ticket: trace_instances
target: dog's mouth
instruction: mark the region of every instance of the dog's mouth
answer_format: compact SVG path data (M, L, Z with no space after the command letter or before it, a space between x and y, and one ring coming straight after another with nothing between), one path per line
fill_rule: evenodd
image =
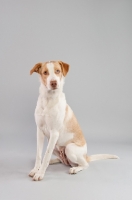
M59 88L55 87L53 88L50 89L52 90L57 90Z
M53 86L49 87L52 89L50 90L57 90L58 89L58 85Z
M50 87L47 89L53 91L58 89L57 85L56 87Z

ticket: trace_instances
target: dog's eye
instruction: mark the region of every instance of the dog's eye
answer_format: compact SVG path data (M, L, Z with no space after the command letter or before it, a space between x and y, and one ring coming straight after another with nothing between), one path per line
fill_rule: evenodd
M49 73L46 71L44 71L44 75L47 75Z
M56 70L56 73L59 74L60 72L60 70Z

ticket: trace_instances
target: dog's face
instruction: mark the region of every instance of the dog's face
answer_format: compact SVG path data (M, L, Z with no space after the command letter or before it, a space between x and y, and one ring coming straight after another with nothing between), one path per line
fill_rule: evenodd
M30 72L31 75L34 72L36 72L40 74L42 82L48 90L52 90L59 89L60 87L61 81L64 75L65 77L69 70L69 66L68 64L61 61L53 61L49 62L41 63L36 64Z

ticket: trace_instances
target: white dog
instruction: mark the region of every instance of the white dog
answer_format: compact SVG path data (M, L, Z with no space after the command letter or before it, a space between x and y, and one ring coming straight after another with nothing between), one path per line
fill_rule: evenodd
M35 117L37 128L37 151L36 160L34 168L30 172L29 176L33 177L33 180L37 181L43 179L46 170L49 164L52 164L61 162L67 165L71 166L69 173L71 174L75 174L80 171L87 168L90 161L112 158L119 158L114 155L103 154L88 156L87 153L87 145L84 137L80 127L74 114L72 110L66 102L65 95L63 92L64 77L65 77L69 70L69 65L61 61L50 61L52 62L39 63L34 66L30 73L37 72L40 76L41 84L39 90L39 95L35 112ZM42 154L44 138L46 136L49 140L46 152L42 161ZM58 157L55 159L51 160L52 153Z

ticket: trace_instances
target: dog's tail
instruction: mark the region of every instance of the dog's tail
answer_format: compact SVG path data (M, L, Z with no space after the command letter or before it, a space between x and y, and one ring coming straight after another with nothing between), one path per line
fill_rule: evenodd
M115 155L105 154L97 154L95 155L87 156L87 162L90 162L98 160L111 159L119 159L119 157Z

